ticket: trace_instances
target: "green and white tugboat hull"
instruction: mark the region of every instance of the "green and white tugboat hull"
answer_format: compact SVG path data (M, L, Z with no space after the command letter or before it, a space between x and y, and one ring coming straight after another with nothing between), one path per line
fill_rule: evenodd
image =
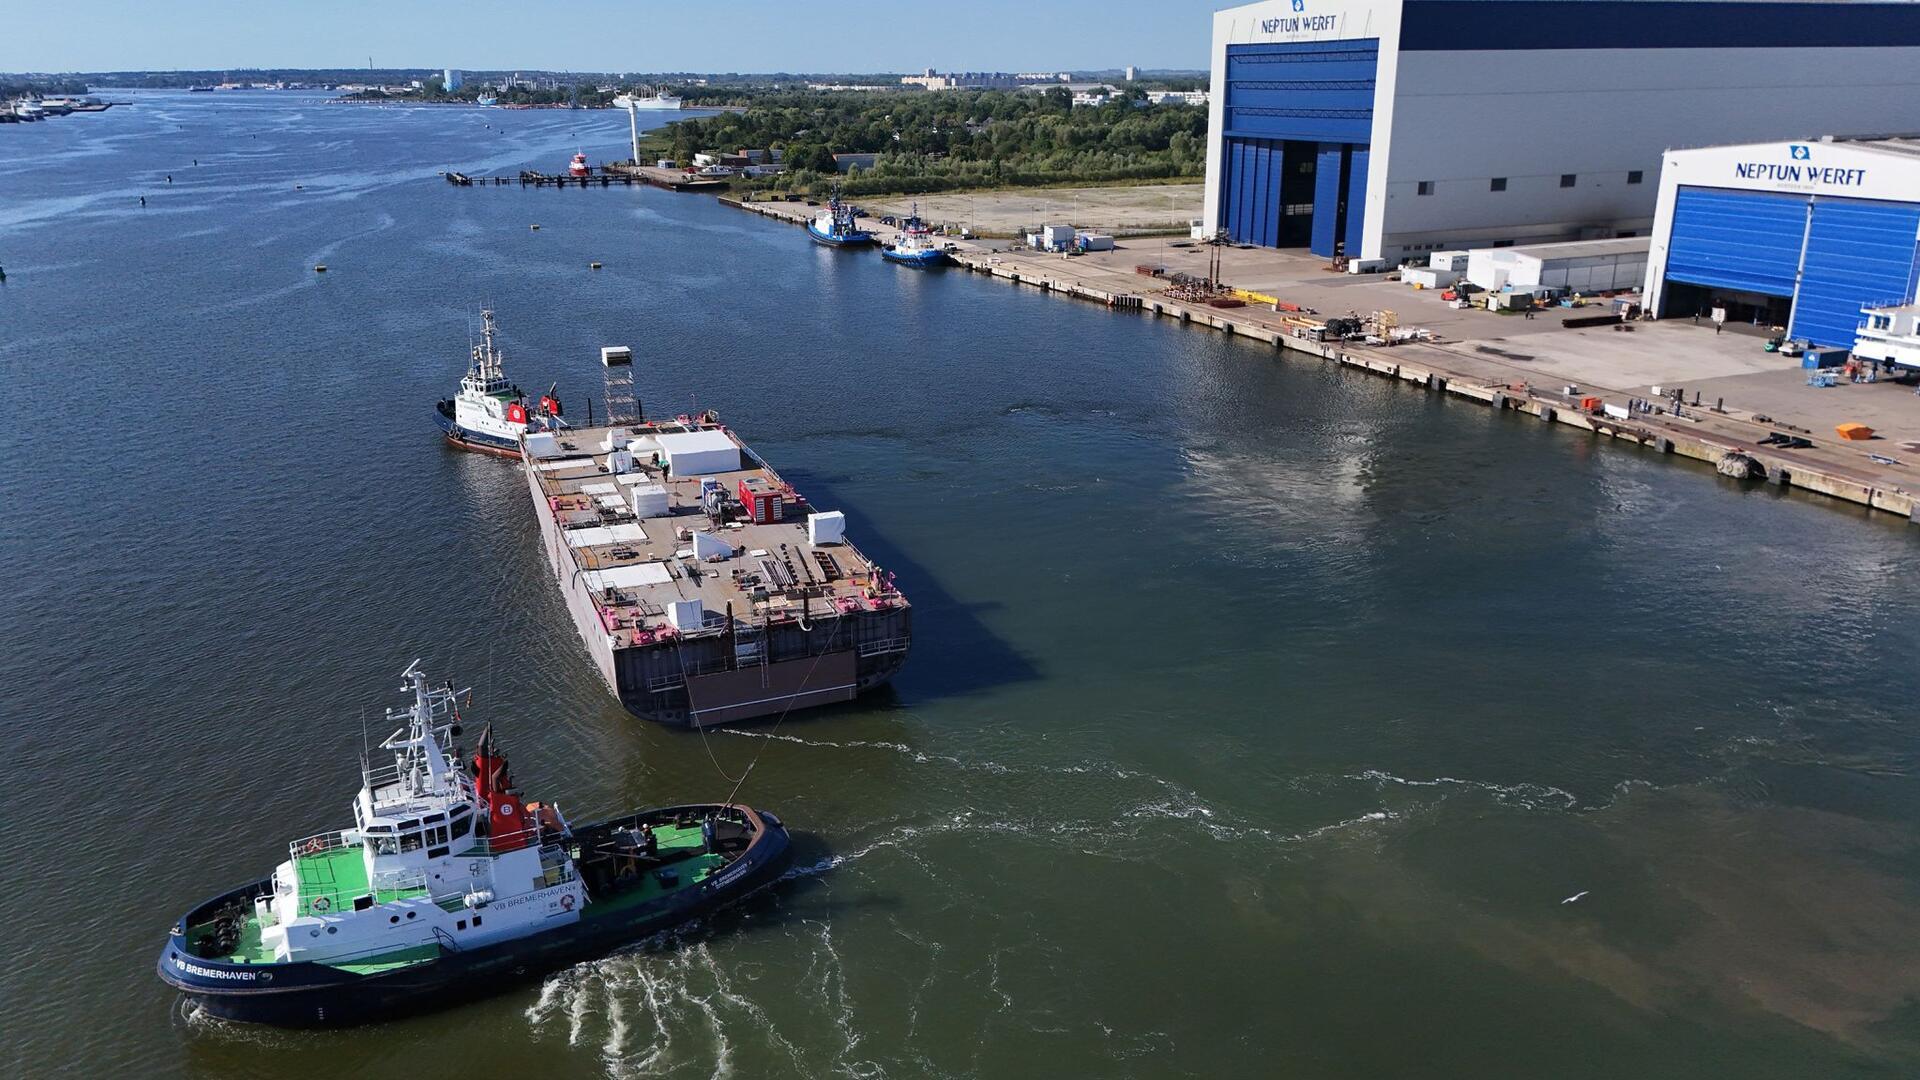
M408 724L381 744L395 756L393 766L364 766L354 827L297 840L271 876L208 899L176 922L158 961L158 975L206 1013L229 1020L293 1027L344 1026L384 1020L477 998L579 962L731 905L780 878L791 860L790 838L777 816L738 804L696 804L645 810L586 825L570 825L556 806L522 800L488 729L468 763L447 748L459 733L455 691L429 687L415 665L406 672L416 704L388 715Z

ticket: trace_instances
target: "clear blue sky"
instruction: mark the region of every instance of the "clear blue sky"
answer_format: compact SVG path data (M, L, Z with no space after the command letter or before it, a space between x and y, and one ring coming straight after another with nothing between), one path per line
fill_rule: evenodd
M1205 68L1212 10L1233 0L851 0L807 4L790 0L490 0L93 0L75 5L42 1L0 4L0 71L145 70L363 66L371 57L377 66L629 71L909 71L927 68L1013 71L1118 67Z

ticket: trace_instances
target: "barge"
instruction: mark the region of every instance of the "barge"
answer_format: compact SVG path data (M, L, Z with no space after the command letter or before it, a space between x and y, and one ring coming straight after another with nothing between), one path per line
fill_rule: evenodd
M904 664L911 642L911 606L887 573L845 540L843 514L814 508L712 412L691 416L526 435L522 465L548 562L572 620L608 689L636 716L671 725L703 728L853 699L886 683Z

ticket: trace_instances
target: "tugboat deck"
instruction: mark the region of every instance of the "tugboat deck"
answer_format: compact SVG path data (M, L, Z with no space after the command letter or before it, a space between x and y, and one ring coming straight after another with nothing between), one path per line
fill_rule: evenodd
M295 869L303 891L312 886L348 899L366 894L369 888L361 847L357 844L294 857ZM724 856L704 852L704 840L700 826L661 824L652 827L659 851L667 856L680 852L686 856L675 864L691 886L698 883L729 865ZM441 953L439 945L424 945L328 966L358 974L372 974L438 958ZM244 921L240 936L231 953L218 959L245 964L275 964L275 953L264 946L258 915L249 915ZM679 888L649 874L635 886L586 909L590 916L644 903ZM410 891L378 890L375 903L384 903Z

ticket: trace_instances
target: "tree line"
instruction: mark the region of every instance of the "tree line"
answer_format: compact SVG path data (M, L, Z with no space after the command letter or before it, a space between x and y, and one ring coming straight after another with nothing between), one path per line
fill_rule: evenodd
M967 188L1137 181L1201 176L1204 172L1207 109L1178 103L1140 108L1145 91L1135 86L1104 105L1074 107L1065 87L1042 91L842 92L781 91L752 94L742 111L676 122L645 137L643 154L688 162L696 152L735 152L741 149L781 149L789 171L784 176L742 181L743 186L819 191L837 174L834 153L878 154L873 167L838 177L847 194L913 193Z

